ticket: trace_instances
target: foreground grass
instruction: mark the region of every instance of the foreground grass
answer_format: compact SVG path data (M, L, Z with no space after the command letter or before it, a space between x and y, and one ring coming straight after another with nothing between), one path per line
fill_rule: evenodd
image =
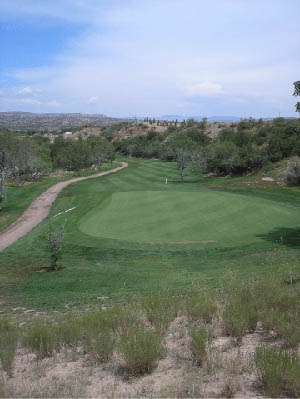
M185 363L185 370L190 373L190 384L197 384L194 373L219 380L222 375L224 385L222 389L223 395L232 396L240 389L233 384L233 377L242 381L251 375L255 396L259 393L270 397L298 397L300 393L300 362L298 350L300 342L300 330L290 341L291 327L296 330L300 323L300 283L289 284L280 276L262 279L255 277L242 281L235 275L231 275L222 288L209 291L211 300L202 305L201 312L189 315L187 306L195 296L200 299L203 294L201 290L179 297L153 295L149 297L91 312L79 313L70 313L66 318L59 315L46 318L36 317L18 329L6 319L0 321L1 332L11 332L1 335L0 358L1 363L0 376L12 378L18 371L14 365L17 343L22 353L35 355L31 359L41 365L44 359L53 359L64 353L69 355L69 360L81 359L80 368L84 364L92 364L100 371L117 376L122 380L135 379L154 372L160 361L167 356L174 358L176 352L171 352L182 347L182 341L175 345L174 340L187 336L184 355L176 356L176 368L182 367L181 363ZM231 354L224 362L216 344L218 337L229 339ZM293 314L293 322L284 317L285 322L270 324L265 315L285 315ZM242 348L243 339L250 335L255 346ZM184 321L185 331L174 330L174 324ZM233 309L230 319L231 330L228 329L228 309ZM171 309L167 322L163 313ZM165 320L164 329L157 321ZM232 353L238 353L238 358L234 360ZM246 355L246 367L241 364ZM217 311L211 307L211 301L215 304ZM246 312L251 312L251 321ZM154 313L154 302L158 310ZM202 379L202 385L208 379ZM245 299L248 295L247 306Z
M284 349L273 347L262 346L262 347L257 348L255 355L255 361L263 391L267 396L276 397L284 396L291 397L299 397L300 393L300 358L294 353L292 353Z
M48 221L44 222L28 235L0 255L1 292L7 303L40 309L62 309L66 307L94 305L98 303L124 302L133 297L168 291L175 295L180 295L200 286L220 287L228 269L235 270L242 278L252 273L267 274L280 270L285 273L295 270L300 267L299 248L299 190L274 186L262 187L243 186L243 178L232 179L224 178L203 178L190 174L182 184L179 180L175 164L156 161L138 161L132 160L128 169L122 171L118 174L76 184L63 191L54 205L50 216L53 226L66 223L65 238L59 272L45 272L45 267L50 263L45 238L48 227ZM255 223L244 236L245 225L233 211L231 228L236 231L231 238L227 227L221 221L210 227L210 232L217 231L218 240L205 240L198 242L154 242L109 238L104 234L98 237L83 233L81 229L85 219L92 223L91 211L99 212L100 223L114 193L150 192L148 191L171 195L182 194L187 195L194 194L207 196L211 191L214 197L220 192L229 204L244 197L250 205L253 198L254 207L250 211L255 213L256 205L262 197L264 205L262 209L280 209L280 218L275 211L271 226L264 232L261 228L255 232ZM53 218L58 212L75 207L73 211L68 213L66 219L62 217ZM190 306L191 312L202 312L197 303ZM164 320L153 320L157 324L161 324L159 328L164 329ZM169 185L164 184L164 175L169 177ZM200 233L205 237L205 229ZM209 212L214 216L214 209ZM199 217L196 211L195 220ZM239 239L239 233L244 238Z

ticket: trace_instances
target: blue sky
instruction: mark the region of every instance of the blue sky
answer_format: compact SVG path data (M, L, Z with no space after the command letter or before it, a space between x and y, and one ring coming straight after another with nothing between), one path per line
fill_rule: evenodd
M281 115L295 116L294 109L295 98L291 97L293 81L300 79L300 13L299 0L121 0L0 0L0 111L17 110L39 112L78 112L101 113L118 116L132 116L173 114L206 116L225 115L268 117Z

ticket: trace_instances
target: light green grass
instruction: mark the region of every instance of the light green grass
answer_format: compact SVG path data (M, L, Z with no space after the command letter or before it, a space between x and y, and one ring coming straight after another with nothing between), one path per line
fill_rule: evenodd
M208 244L215 244L219 246L230 245L238 245L259 240L259 236L267 233L278 226L297 226L299 209L263 199L243 196L238 194L204 190L199 192L155 191L137 191L112 193L105 201L94 208L80 220L79 227L82 232L97 237L132 241L185 243L185 241Z
M99 303L104 296L110 300L119 302L134 296L141 296L165 291L172 292L191 291L194 285L203 284L219 287L227 269L232 269L243 275L273 273L279 268L285 272L300 266L299 253L300 200L299 189L280 187L246 187L243 178L204 178L191 174L181 184L175 163L154 161L130 160L129 168L112 175L78 183L67 188L60 194L51 211L50 218L54 226L64 223L66 217L65 238L61 262L62 269L58 272L41 272L49 263L49 255L46 249L45 234L48 229L48 221L43 222L28 235L0 254L0 289L2 298L9 304L21 304L32 308L55 309L73 306ZM58 212L75 207L72 212L53 218ZM168 186L163 182L166 175L169 180ZM153 231L148 227L153 217Z

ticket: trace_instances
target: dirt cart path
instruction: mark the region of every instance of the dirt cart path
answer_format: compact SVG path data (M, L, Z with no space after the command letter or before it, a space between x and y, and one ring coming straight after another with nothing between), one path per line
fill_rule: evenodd
M28 233L43 220L48 216L51 207L58 195L63 189L71 184L81 181L95 178L112 174L128 167L127 162L122 162L122 165L113 169L93 175L82 177L74 178L66 181L60 182L52 186L33 201L24 213L11 225L2 232L0 234L0 251L2 251L9 246Z

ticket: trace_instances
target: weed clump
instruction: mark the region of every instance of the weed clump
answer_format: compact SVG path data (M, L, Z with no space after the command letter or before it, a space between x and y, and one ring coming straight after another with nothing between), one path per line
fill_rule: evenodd
M118 349L124 360L125 364L124 368L128 375L136 376L151 372L155 366L162 353L161 337L156 332L141 326L137 326L130 329L124 334L119 337L119 342Z
M286 350L279 348L262 346L262 347L257 348L255 355L255 361L262 388L267 396L276 397L282 396L299 397L300 393L300 361L296 354L291 353Z
M286 346L293 348L296 348L300 342L300 292L298 284L288 286L278 279L272 283L269 281L264 282L264 287L260 308L260 313L261 319L266 329L275 331L279 337L285 341Z
M54 333L56 334L59 348L68 347L76 347L80 341L82 335L80 317L71 315L65 318L64 321L57 323Z
M211 290L206 289L202 289L199 291L194 291L187 296L186 300L185 309L188 316L193 320L202 320L203 322L210 323L217 312L218 308L215 293Z
M24 346L28 348L31 351L36 354L38 360L52 356L55 350L58 349L59 345L57 334L57 326L44 321L35 321L24 333L23 340Z
M90 334L87 336L84 342L84 347L85 351L90 353L95 357L96 362L100 363L104 363L109 361L113 352L115 340L112 332L108 330L100 331L98 333Z
M173 297L169 296L159 297L161 296L153 296L145 298L142 302L142 307L145 313L147 320L151 323L158 333L163 334L167 329L172 321L176 318L177 314L177 305L176 301Z
M239 279L234 275L229 281L224 291L225 302L222 316L225 328L227 334L237 338L239 341L246 333L255 331L258 320L258 300L259 294L257 291L256 283L254 281L244 282Z
M210 339L210 335L207 329L203 327L193 327L190 332L191 338L191 350L194 363L199 366L202 366L203 364L207 359L208 351L208 347Z
M18 334L17 327L8 320L6 319L0 319L0 359L1 365L4 371L6 371L9 376L12 376L13 364L15 356L18 340Z

